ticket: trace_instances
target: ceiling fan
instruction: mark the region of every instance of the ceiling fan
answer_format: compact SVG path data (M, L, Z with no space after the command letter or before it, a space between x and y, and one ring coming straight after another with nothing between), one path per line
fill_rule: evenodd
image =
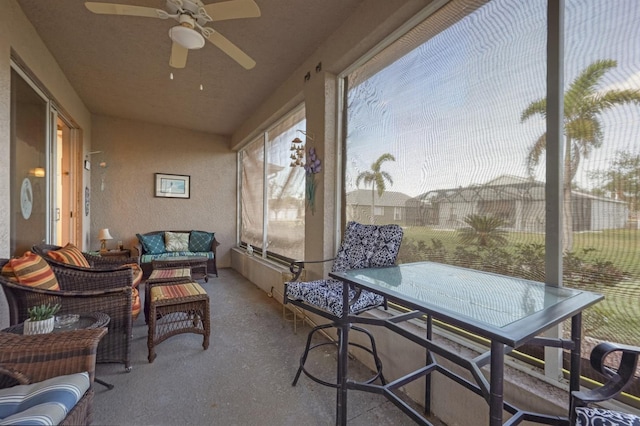
M188 51L203 48L206 39L224 52L246 69L252 69L256 64L254 60L218 32L204 25L210 22L233 19L258 17L262 14L257 4L252 0L232 0L204 5L200 0L166 0L166 10L137 6L97 2L85 2L85 6L92 12L97 14L135 16L164 19L172 18L180 24L169 29L169 36L173 42L169 64L175 68L185 68L187 59Z

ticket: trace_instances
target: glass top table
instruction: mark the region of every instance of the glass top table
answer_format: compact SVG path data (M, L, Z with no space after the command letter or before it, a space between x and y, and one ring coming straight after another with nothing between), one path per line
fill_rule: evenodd
M89 313L80 313L77 320L66 324L60 324L56 321L54 328L52 332L57 333L81 329L91 329L108 326L110 319L109 315L99 312L91 312ZM7 328L1 331L17 334L23 334L24 322L23 322Z
M603 299L603 295L562 287L550 286L540 282L511 277L433 262L418 262L391 267L362 269L330 274L332 277L347 281L358 286L396 300L411 308L435 315L456 325L463 326L514 347L519 346L531 337Z
M424 376L424 370L445 372L451 377L461 377L441 365L428 352L434 353L467 369L472 373L476 383L467 382L463 385L483 395L489 405L489 426L502 425L504 409L516 410L524 419L546 424L560 424L557 417L519 411L504 401L504 355L526 343L562 348L571 350L570 390L578 390L579 384L581 327L581 312L604 298L600 294L549 285L544 283L432 262L418 262L389 267L360 269L341 272L330 272L330 277L343 281L343 318L340 322L339 347L345 349L339 353L339 382L341 386L337 400L337 423L344 424L346 420L346 389L354 389L385 394L418 423L431 424L420 420L420 416L408 406L404 407L398 397L391 392L393 384L381 385L356 383L346 379L347 361L348 323L363 323L383 326L412 340L427 349L427 357L433 365L422 368L414 373L416 379ZM431 339L431 323L433 318L474 333L490 340L490 350L471 360L461 361L459 356ZM414 311L383 319L362 318L348 313L348 293L345 288L350 285L374 292ZM397 324L403 321L427 316L427 338L410 335ZM567 319L572 319L571 340L538 337L545 331ZM488 382L480 370L484 365L490 365L490 377ZM429 389L425 398L425 407L429 406ZM414 380L408 375L403 380Z

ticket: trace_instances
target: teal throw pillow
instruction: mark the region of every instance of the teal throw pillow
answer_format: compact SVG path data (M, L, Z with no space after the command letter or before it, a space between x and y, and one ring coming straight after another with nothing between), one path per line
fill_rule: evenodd
M190 235L189 244L189 251L194 252L206 252L211 251L211 245L215 235L215 233L204 232L200 231L192 231Z
M146 235L136 234L145 251L145 254L160 254L165 252L165 247L164 236L161 232L161 234L156 234Z

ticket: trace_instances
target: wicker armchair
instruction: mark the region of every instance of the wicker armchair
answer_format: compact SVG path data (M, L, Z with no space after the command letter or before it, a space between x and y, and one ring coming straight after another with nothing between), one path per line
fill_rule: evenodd
M114 257L107 256L103 257L94 255L84 252L82 254L93 269L116 269L126 264L137 264L137 259L132 257L128 258ZM62 248L61 246L46 244L40 244L32 246L32 252L41 255L49 264L55 264L59 266L72 267L72 266L56 260L47 255L48 252L58 250ZM86 268L80 268L80 270L86 270Z
M11 333L0 332L0 388L4 388L19 384L27 384L41 381L58 376L87 371L92 384L95 376L96 350L100 340L108 331L104 328L86 330L77 330L54 334L46 334L25 336ZM61 425L89 425L92 420L92 406L94 391L90 388L67 415Z
M24 321L29 316L27 311L31 306L49 303L61 305L60 314L100 312L107 314L110 318L108 333L101 341L98 347L97 362L123 362L127 371L131 370L130 359L131 349L132 317L131 313L133 273L129 268L114 270L83 270L67 266L50 265L60 286L60 290L46 290L20 285L0 275L0 281L8 303L10 326ZM0 269L8 260L0 259Z

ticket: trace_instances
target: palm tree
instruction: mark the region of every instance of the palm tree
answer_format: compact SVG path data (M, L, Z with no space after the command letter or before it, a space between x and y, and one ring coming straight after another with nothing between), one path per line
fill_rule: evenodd
M615 106L629 103L640 104L640 90L610 90L603 92L595 89L599 82L606 72L618 65L616 60L597 60L585 68L571 84L564 96L564 129L565 143L563 179L563 248L565 252L573 250L573 221L571 197L572 182L582 158L588 158L592 150L601 146L603 139L603 134L599 116L605 111ZM527 159L527 166L529 173L533 174L534 167L538 165L541 157L546 148L546 131L535 142L529 152ZM521 115L521 123L537 114L546 117L547 99L539 99L528 105Z
M378 196L381 197L386 189L386 185L385 181L388 181L390 185L393 185L393 181L389 173L380 170L383 162L388 161L395 161L395 157L389 153L384 153L372 165L370 170L361 172L356 179L356 186L358 186L362 180L365 185L371 185L372 187L371 221L372 225L375 221L374 211L375 203L375 191L377 187Z
M497 217L485 215L471 214L466 216L463 220L470 227L459 230L458 234L462 242L466 244L475 244L482 247L490 247L499 244L506 244L507 240L505 237L506 231L499 228L505 225L505 221Z

